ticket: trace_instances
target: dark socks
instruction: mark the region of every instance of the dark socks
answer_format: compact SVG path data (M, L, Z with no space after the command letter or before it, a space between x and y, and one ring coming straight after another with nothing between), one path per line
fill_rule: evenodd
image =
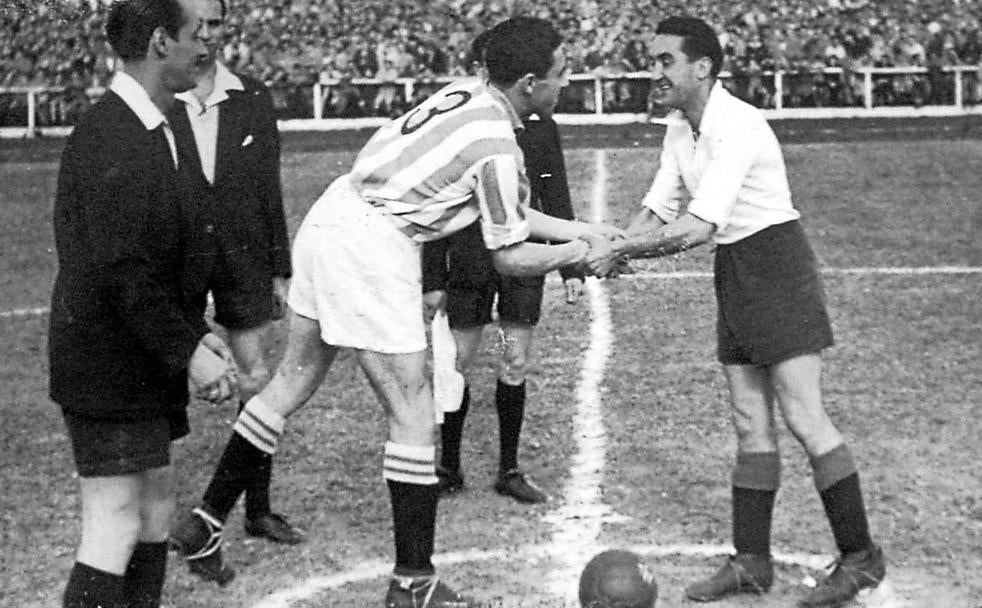
M248 488L256 486L271 469L271 455L261 450L237 433L233 432L204 496L203 505L208 512L219 520L224 521L240 495Z
M845 445L840 445L829 452L812 460L814 478L839 551L843 555L865 550L873 545L871 537L858 474L850 452Z
M460 456L463 426L469 409L470 397L469 386L465 385L460 407L457 411L444 413L444 421L441 427L441 467L451 471L457 471L460 467Z
M732 487L733 542L737 552L764 555L770 554L770 540L773 508L777 491L769 491Z
M435 572L431 559L434 549L435 524L438 498L438 489L436 484L421 485L395 481L388 479L387 484L389 489L393 511L393 522L396 550L396 561L394 574L398 576L428 576Z
M763 555L770 555L770 541L773 509L777 491L780 485L780 458L778 452L737 453L737 462L732 475L732 499L733 541L736 552Z
M499 421L499 437L500 453L499 472L504 472L517 468L518 445L524 416L526 389L526 383L515 386L506 384L498 380L496 391L496 405Z
M136 545L125 575L125 580L123 584L124 597L128 608L158 608L160 604L161 594L166 574L167 542L149 543L140 542Z
M63 597L63 608L127 608L128 603L124 601L123 591L124 583L124 577L100 570L76 561L71 573Z

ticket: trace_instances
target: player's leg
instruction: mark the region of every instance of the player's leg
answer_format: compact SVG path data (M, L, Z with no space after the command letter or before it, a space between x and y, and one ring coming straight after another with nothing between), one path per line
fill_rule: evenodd
M384 447L383 474L389 490L393 514L393 524L396 555L392 581L386 598L387 606L416 606L412 599L432 588L434 595L429 606L456 605L461 600L457 595L437 581L432 560L438 497L434 443L435 425L432 396L425 374L426 351L404 354L385 354L359 349L358 360L386 413L388 421L388 439Z
M270 501L270 490L272 470L272 456L268 456L252 473L253 477L245 490L246 533L252 536L264 537L276 542L288 544L297 544L303 541L303 534L288 522L284 516L272 511ZM241 408L268 383L271 374L268 359L268 337L272 327L272 321L266 321L261 324L245 328L229 329L227 334L229 346L239 371Z
M464 478L461 468L461 454L462 434L470 403L470 389L469 384L465 384L459 408L455 411L444 413L444 420L440 428L441 443L440 464L437 469L440 493L446 495L456 493L464 487ZM465 377L482 343L484 324L463 327L454 327L452 331L457 349L457 368ZM447 310L453 310L452 303ZM455 315L454 320L459 320ZM451 296L451 300L457 296Z
M174 501L170 462L170 443L188 433L187 416L183 409L161 418L132 420L101 419L65 412L65 419L80 480L80 500L82 508L82 536L75 565L64 594L64 606L75 608L131 606L145 608L158 605L165 570L167 525L172 514Z
M336 354L336 348L322 342L320 326L317 320L305 317L290 311L287 344L283 358L266 387L248 402L236 421L233 432L203 498L202 506L183 517L171 539L188 561L193 573L224 585L235 575L223 563L221 555L221 536L224 520L253 477L249 474L275 453L286 417L303 405L320 385Z
M82 527L80 544L63 598L63 608L94 608L98 606L120 608L126 605L124 590L126 571L140 532L139 500L142 478L136 473L122 475L81 477L79 481Z
M540 319L544 282L542 277L515 277L501 276L497 304L502 345L498 362L496 392L496 406L499 422L499 470L494 489L499 493L525 503L540 503L549 500L548 495L535 485L518 467L518 452L526 402L526 381L532 348L534 328Z
M825 581L802 601L803 606L813 607L838 605L856 595L860 589L877 586L885 575L885 562L881 550L872 541L857 468L850 451L824 407L821 392L821 357L818 352L794 357L771 366L770 377L783 416L791 432L806 450L812 467L814 480L830 524L841 557L834 571Z
M500 322L502 346L498 365L495 403L499 422L499 470L494 489L499 493L525 503L542 503L549 499L548 495L539 488L518 468L518 452L526 402L526 379L533 339L534 325L523 321L506 320L503 315Z
M712 601L734 593L761 593L769 589L773 579L773 570L770 552L770 537L773 507L780 480L780 461L778 453L772 393L765 370L751 365L727 364L724 368L729 387L733 421L737 437L737 454L731 480L733 541L736 552L717 573L688 587L686 591L688 598L699 601Z
M157 608L160 604L161 594L166 575L167 543L169 528L176 505L173 468L169 466L148 470L142 474L143 479L139 500L140 532L125 574L124 593L128 608Z

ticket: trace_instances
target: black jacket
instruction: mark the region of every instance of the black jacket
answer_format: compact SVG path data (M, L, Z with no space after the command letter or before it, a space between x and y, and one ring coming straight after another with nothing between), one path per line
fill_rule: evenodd
M119 96L108 90L101 100L84 115L65 144L60 167L54 213L54 229L59 267L53 290L49 330L50 396L63 407L76 412L128 418L154 417L168 409L187 406L187 365L196 345L208 329L200 314L184 304L182 283L190 275L186 265L186 234L178 176L162 129L149 131Z
M564 158L557 124L551 119L526 120L517 138L524 155L526 170L530 183L530 206L548 215L569 220L574 219ZM476 222L463 230L443 239L425 243L423 249L423 291L444 290L453 285L471 286L484 284L497 276L490 252L485 248L479 226ZM583 271L574 266L560 268L562 279L583 278ZM530 277L528 282L541 282L542 277Z
M210 185L205 178L184 102L177 101L168 116L177 140L183 174L191 188L188 212L191 225L189 252L195 259L188 264L202 268L196 276L206 281L186 284L192 298L208 291L207 278L213 272L229 273L233 281L247 282L250 277L289 277L291 273L289 242L283 204L280 176L280 142L270 93L259 81L240 75L245 91L229 90L227 99L220 104L214 183Z

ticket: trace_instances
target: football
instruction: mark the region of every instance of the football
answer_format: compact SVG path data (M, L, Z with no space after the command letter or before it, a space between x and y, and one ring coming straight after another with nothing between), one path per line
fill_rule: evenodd
M637 555L628 550L608 550L594 556L586 565L580 577L579 586L579 600L583 608L653 608L657 598L657 585L650 574L646 570Z

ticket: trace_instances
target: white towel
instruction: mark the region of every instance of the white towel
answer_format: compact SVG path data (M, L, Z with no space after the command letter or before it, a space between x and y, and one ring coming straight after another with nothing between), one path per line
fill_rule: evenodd
M432 350L433 356L433 381L434 411L437 424L442 424L444 417L444 412L451 412L456 411L460 408L465 382L463 375L456 368L456 345L454 337L449 327L448 319L445 310L438 310L434 316L431 327Z

